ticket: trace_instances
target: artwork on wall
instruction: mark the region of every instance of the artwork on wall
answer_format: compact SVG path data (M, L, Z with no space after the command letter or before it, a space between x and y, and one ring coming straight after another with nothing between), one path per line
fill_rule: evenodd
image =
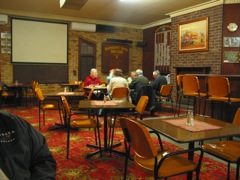
M203 17L205 18L200 18L195 20L187 21L188 22L179 23L178 30L178 44L179 50L178 48L179 53L187 52L191 52L208 51L208 17Z
M239 63L240 61L240 52L236 51L225 51L224 54L224 63Z
M240 47L240 37L224 37L224 42L223 40L224 47Z
M1 54L11 54L11 34L7 32L1 32Z

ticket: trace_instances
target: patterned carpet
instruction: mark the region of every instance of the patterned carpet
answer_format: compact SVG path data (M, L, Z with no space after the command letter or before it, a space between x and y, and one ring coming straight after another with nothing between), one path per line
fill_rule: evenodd
M91 180L97 179L104 180L106 179L111 180L123 179L124 156L114 153L111 158L108 153L103 153L103 157L96 155L86 159L87 154L94 151L96 149L86 147L86 144L94 144L94 135L92 130L87 129L71 132L71 137L70 154L69 159L66 159L66 130L61 130L49 131L48 128L52 126L57 122L59 122L59 116L57 111L48 111L46 114L46 125L42 129L41 133L45 136L50 149L57 162L57 180ZM205 180L219 180L226 179L227 169L227 165L218 162L204 156L202 164L200 179ZM18 108L11 108L2 108L2 109L13 113L23 118L30 123L38 130L38 107ZM127 179L132 180L151 180L153 179L152 175L141 171L134 165L134 162L129 161L129 165ZM163 144L166 150L175 151L180 149L179 147L164 141ZM115 132L115 142L123 142L123 135L120 129ZM173 114L170 112L164 112L156 113L156 116L169 116ZM181 180L186 179L186 174L168 179L176 179ZM235 179L235 168L231 168L231 179ZM116 149L120 151L124 151L123 144ZM157 139L153 139L157 148L158 146ZM198 158L197 154L194 158ZM101 131L104 129L101 126Z

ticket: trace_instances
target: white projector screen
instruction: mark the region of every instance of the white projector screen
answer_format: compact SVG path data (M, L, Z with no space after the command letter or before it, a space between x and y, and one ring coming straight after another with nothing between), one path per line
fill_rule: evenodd
M12 62L15 63L55 63L66 64L68 59L67 54L68 45L67 47L68 36L68 24L66 23L49 22L37 21L21 19L16 19L12 18Z

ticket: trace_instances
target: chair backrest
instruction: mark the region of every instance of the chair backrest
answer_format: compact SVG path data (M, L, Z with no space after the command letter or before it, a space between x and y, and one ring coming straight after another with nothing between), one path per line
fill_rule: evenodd
M222 97L230 97L230 84L228 78L220 76L210 76L206 78L206 85L207 93L209 96Z
M43 101L45 98L43 94L41 89L39 87L35 88L35 90L36 96L39 101Z
M137 105L135 109L139 114L143 114L147 106L149 100L148 96L141 96L140 100L139 100Z
M35 92L36 87L38 86L38 82L36 81L32 81L31 84L32 90Z
M62 104L64 109L67 116L69 117L71 113L71 110L67 100L65 96L61 96Z
M90 88L92 89L89 91L88 97L87 95L87 100L91 100L92 95L94 90L94 88Z
M235 114L234 119L232 124L237 125L239 125L240 127L240 109L239 107Z
M126 118L121 118L119 119L125 138L125 139L134 150L136 156L140 156L142 158L152 158L157 156L157 151L155 147L151 136L147 128L139 123L137 121Z
M197 76L187 75L183 75L181 78L181 88L183 92L199 92L200 88L199 81Z
M160 90L160 95L164 97L169 97L170 96L172 92L173 86L168 84L169 85L162 85L161 89Z
M81 82L78 87L78 91L84 91L84 82Z
M122 98L126 98L125 97L127 98L129 93L129 89L126 87L115 87L112 92L111 96L113 97L111 98L120 98L118 99Z

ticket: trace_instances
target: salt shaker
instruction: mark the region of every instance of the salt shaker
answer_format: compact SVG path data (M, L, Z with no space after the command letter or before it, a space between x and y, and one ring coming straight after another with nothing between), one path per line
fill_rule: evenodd
M186 124L189 125L190 125L190 119L191 113L189 109L187 112Z
M193 111L191 111L190 114L190 125L193 126L194 126L194 122Z

